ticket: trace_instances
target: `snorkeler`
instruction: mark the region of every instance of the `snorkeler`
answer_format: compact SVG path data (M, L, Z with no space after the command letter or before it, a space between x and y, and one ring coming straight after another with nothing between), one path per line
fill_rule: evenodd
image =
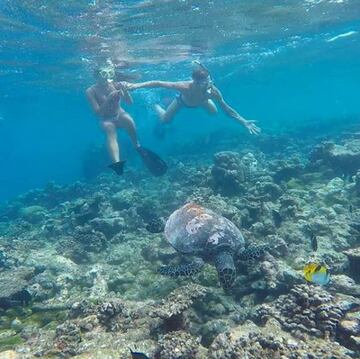
M121 160L119 144L117 138L117 129L124 129L129 136L133 145L152 174L156 176L163 175L167 169L166 163L157 155L151 151L141 146L138 139L135 123L131 115L124 110L121 106L121 101L130 105L134 102L126 87L129 83L113 81L117 75L114 66L110 64L107 66L96 70L94 74L97 83L86 90L87 97L93 109L100 119L100 125L106 135L108 149L112 162L108 167L114 170L118 175L122 175L125 161Z
M255 121L250 121L246 120L235 110L227 104L223 98L221 91L213 84L210 73L207 68L197 61L193 61L194 67L192 74L192 80L188 81L171 82L161 81L150 81L132 84L127 84L127 90L133 90L143 88L152 88L159 87L178 91L179 93L166 109L157 104L155 105L155 109L162 123L167 123L171 122L180 109L184 107L191 108L203 107L209 114L217 114L218 112L215 102L217 102L225 114L239 122L242 125L252 134L259 134L262 130L255 125Z

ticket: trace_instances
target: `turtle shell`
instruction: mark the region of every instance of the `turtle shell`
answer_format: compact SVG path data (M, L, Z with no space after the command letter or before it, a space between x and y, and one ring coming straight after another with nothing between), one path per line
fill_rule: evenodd
M232 251L236 251L243 247L245 242L243 237L240 231L231 221L209 209L203 207L193 203L188 203L171 214L166 223L165 228L165 236L167 240L178 252L186 254L203 255L207 255L215 253L226 247Z

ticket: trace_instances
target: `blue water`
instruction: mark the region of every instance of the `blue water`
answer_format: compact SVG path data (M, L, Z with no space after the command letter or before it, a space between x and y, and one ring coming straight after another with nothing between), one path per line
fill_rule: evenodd
M142 79L180 80L189 78L191 60L200 59L210 70L217 86L221 89L226 100L246 118L257 120L264 133L284 133L308 125L324 124L317 131L327 130L329 124L360 118L358 91L360 79L360 6L358 0L330 1L179 1L74 1L70 2L17 0L2 0L0 7L0 80L0 201L7 200L27 190L42 186L50 181L69 183L82 178L82 161L85 151L92 144L102 144L103 136L84 95L85 89L92 84L92 69L109 58L125 60L131 64L130 70L142 73ZM156 119L151 104L172 99L174 92L161 90L142 90L134 93L135 104L127 110L135 117L142 143L148 147L155 149L166 159L176 152L176 143L192 140L195 144L188 150L193 152L199 138L213 133L246 134L245 130L221 114L216 117L209 117L200 110L184 110L177 116L167 139L161 143L151 135ZM121 142L129 159L134 155L128 140L123 136Z

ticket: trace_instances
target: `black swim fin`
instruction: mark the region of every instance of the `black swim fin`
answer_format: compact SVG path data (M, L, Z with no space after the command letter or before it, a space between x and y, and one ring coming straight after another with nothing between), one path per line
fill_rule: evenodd
M123 174L124 166L124 165L126 161L120 161L113 163L107 166L110 168L115 171L116 174L120 176L121 175Z
M141 157L144 163L151 173L155 176L160 176L164 175L167 171L167 165L158 155L151 151L143 147L139 147L137 150Z

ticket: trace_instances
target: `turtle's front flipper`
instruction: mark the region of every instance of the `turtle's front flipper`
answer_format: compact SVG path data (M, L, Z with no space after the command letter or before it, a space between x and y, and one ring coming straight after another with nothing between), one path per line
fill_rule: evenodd
M158 269L158 273L168 276L172 277L187 276L191 276L196 274L201 271L202 268L204 264L204 262L200 259L197 260L186 264L182 264L175 266L163 266Z
M233 259L233 255L230 253L224 251L217 254L214 260L215 264L221 284L224 289L228 289L232 287L234 284L236 277L236 271Z
M238 253L238 259L243 260L248 260L257 259L263 256L270 248L268 245L253 245L249 246L245 249L242 252Z

